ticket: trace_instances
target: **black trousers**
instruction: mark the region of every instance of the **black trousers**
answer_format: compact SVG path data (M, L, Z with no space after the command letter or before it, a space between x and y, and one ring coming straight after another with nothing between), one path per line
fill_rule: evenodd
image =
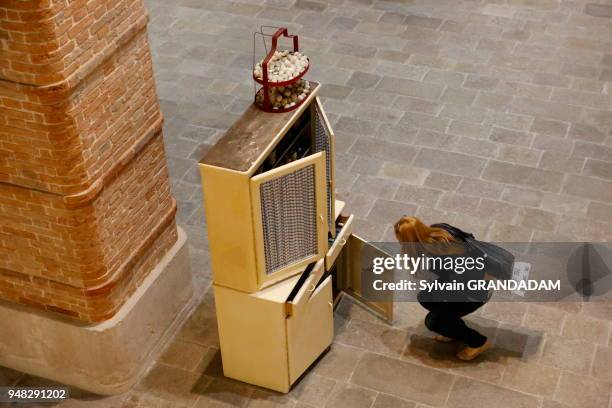
M486 342L487 338L475 330L468 327L461 318L473 312L485 304L484 302L420 302L421 305L429 311L425 319L425 324L428 329L439 334L456 340L475 348L481 346Z

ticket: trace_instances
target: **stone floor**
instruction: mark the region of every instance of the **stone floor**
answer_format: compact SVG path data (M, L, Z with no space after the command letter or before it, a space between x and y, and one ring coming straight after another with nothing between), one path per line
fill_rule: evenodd
M324 84L322 96L337 136L337 188L358 219L356 230L371 241L392 237L390 223L402 214L416 214L427 222L448 221L493 241L612 240L612 3L608 0L536 0L175 0L146 0L151 14L150 31L159 95L166 120L165 137L174 193L179 203L179 222L189 235L193 269L203 301L161 359L142 382L129 394L105 399L81 393L61 407L247 407L499 408L611 408L612 379L612 304L490 304L468 320L492 337L496 347L474 363L463 363L453 358L454 346L434 344L422 323L424 312L417 304L397 304L395 326L385 325L349 301L343 301L335 315L336 335L332 348L287 396L222 378L204 220L196 161L252 100L253 88L249 78L253 32L260 24L283 25L300 34L300 45L313 61L309 77ZM41 380L5 369L0 374L2 384L40 384Z

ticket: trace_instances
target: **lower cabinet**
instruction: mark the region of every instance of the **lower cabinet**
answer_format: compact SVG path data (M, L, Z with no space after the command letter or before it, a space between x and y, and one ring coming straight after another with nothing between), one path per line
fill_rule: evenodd
M285 393L289 391L290 387L304 372L331 344L333 337L333 310L332 283L330 275L325 277L324 260L319 260L304 278L306 272L262 291L250 294L219 286L214 286L215 299L223 366L225 376Z
M213 284L214 290L223 368L225 376L281 392L287 393L291 387L331 344L333 339L333 308L342 295L348 295L355 299L372 312L390 323L393 318L393 299L385 301L372 301L363 295L361 273L372 273L368 270L372 257L389 255L352 233L353 216L338 215L336 222L336 236L330 243L326 256L295 273L292 277L255 293L248 293Z

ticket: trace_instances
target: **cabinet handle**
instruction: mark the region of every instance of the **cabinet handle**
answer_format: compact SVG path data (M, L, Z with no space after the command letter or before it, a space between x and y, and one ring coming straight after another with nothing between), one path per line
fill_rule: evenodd
M328 304L331 310L332 309L333 311L333 302L328 302Z
M340 240L340 245L343 246L347 243L346 238L342 238L341 242Z
M314 291L316 287L315 284L312 284L309 290L307 291L312 292Z
M321 213L319 216L321 222L324 222L324 217Z

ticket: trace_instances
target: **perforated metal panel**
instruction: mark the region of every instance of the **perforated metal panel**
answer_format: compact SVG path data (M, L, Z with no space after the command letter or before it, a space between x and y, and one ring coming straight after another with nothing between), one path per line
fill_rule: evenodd
M268 275L317 253L317 227L315 181L315 165L311 164L296 171L262 183L260 188L265 260L265 270Z
M328 218L330 231L334 230L334 214L332 213L333 209L331 185L331 159L332 155L331 148L331 137L325 124L318 106L314 104L315 108L313 109L314 115L315 133L314 144L315 152L326 151L326 176L327 206Z

